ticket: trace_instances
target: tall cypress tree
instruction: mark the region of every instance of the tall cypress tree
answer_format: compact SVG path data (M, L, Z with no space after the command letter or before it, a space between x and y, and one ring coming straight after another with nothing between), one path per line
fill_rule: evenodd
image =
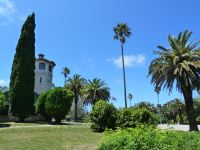
M34 99L34 80L35 72L34 74L35 64L35 31L34 33L35 27L35 16L34 12L31 16L29 15L26 20L21 30L21 34L17 44L16 51L13 62L11 75L10 80L10 89L9 94L11 102L11 111L13 116L17 116L19 119L19 121L24 121L24 119L30 115L32 110Z

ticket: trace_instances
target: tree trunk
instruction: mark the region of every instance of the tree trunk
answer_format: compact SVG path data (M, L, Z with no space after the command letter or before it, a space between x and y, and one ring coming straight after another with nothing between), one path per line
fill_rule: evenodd
M182 91L183 91L183 94L185 101L186 110L189 124L189 131L199 131L198 128L196 121L196 117L193 105L192 92L192 91L190 87L186 87L186 85Z
M122 60L123 74L124 88L124 96L125 104L125 108L127 108L127 103L126 90L126 84L125 71L124 57L123 44L121 44L121 50L122 56Z
M75 94L75 103L74 107L75 105L74 118L75 123L77 121L78 113L78 96L79 95Z

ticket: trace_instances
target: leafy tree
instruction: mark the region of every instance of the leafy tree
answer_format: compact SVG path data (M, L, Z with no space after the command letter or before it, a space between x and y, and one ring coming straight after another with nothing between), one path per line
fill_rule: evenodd
M48 115L49 116L53 117L56 121L56 123L60 123L62 119L64 119L66 115L69 111L72 105L73 99L73 92L67 89L61 88L56 88L49 91L51 92L48 93L45 105L45 110Z
M106 84L105 82L100 79L95 78L92 80L88 80L88 81L85 85L81 92L82 92L82 98L84 102L84 104L89 104L93 105L98 101L101 99L102 100L109 101L110 95L110 89Z
M78 103L81 92L81 90L83 87L86 81L81 75L76 74L71 78L69 78L67 82L66 87L72 91L73 91L74 97L74 108L75 106L74 117L75 121L77 121L78 107Z
M64 67L62 72L60 73L64 75L64 80L65 78L64 85L66 85L67 81L67 77L70 73L70 69L66 67Z
M115 105L107 103L105 100L99 100L92 108L92 110L90 114L91 125L91 129L92 127L93 131L102 132L107 128L110 129L114 129L116 128L117 114L117 109L113 106Z
M3 93L3 92L0 91L0 110L2 110L4 105L5 97Z
M131 108L135 109L133 108L137 109L141 109L144 108L152 112L157 113L157 111L153 104L149 102L141 101L143 102L140 102L136 104L134 104L136 105Z
M12 67L12 71L10 79L10 89L9 94L11 102L11 109L12 115L19 117L19 120L22 121L31 114L32 109L34 100L34 81L35 71L34 73L35 67L35 31L34 33L35 27L35 17L34 12L31 16L29 15L26 20L23 26L21 31L21 35L17 45L13 63Z
M131 34L130 29L127 24L123 23L120 23L119 25L118 23L116 27L114 27L114 40L120 40L121 45L122 61L123 72L124 88L124 96L125 104L125 108L127 108L126 90L126 84L125 71L124 56L124 52L123 45L124 45L126 41L126 37L129 37Z
M131 101L133 97L134 96L130 93L128 94L128 98L130 101L130 108L131 106Z
M154 51L155 54L159 55L159 57L155 58L151 63L149 67L149 73L152 77L151 83L159 87L163 87L167 89L171 92L173 88L174 82L176 83L176 88L183 94L185 102L186 110L190 128L189 130L192 131L198 131L197 123L196 122L195 118L196 118L194 109L192 96L193 90L197 88L197 84L200 80L199 76L200 70L200 51L198 46L199 42L189 42L189 39L193 33L186 30L184 33L179 33L178 37L170 36L169 34L168 41L171 47L167 48L166 48L162 46L158 46L159 51Z

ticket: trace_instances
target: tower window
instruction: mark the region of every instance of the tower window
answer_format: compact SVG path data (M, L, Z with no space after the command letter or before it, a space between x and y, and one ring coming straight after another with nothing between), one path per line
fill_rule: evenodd
M40 77L40 83L42 83L42 77Z
M49 71L52 72L52 67L53 66L49 65Z
M39 69L45 70L45 63L39 63Z

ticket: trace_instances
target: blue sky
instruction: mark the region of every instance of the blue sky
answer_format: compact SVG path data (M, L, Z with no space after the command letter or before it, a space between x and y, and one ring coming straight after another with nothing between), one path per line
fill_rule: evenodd
M150 82L150 78L147 78L148 71L148 67L151 61L155 56L152 52L159 44L168 47L167 38L168 34L176 35L181 31L187 29L194 32L192 39L200 39L200 26L199 11L200 1L196 0L150 0L83 0L30 0L0 0L0 79L0 85L7 85L10 77L11 67L16 46L20 33L21 27L26 17L34 11L36 15L36 54L40 53L44 53L48 59L55 61L57 65L54 71L54 76L53 80L56 86L63 86L64 79L61 74L62 68L66 66L71 69L71 75L78 73L88 79L96 77L100 78L106 82L111 89L111 95L116 97L117 101L113 103L118 107L124 106L123 93L122 69L120 67L120 42L113 40L113 27L118 23L123 22L128 24L132 31L132 35L127 41L124 48L126 57L127 93L132 92L134 96L132 104L142 101L148 101L155 104L157 103L156 95ZM162 91L160 95L161 104L176 97L181 98L183 97L175 90L169 95L167 91Z

